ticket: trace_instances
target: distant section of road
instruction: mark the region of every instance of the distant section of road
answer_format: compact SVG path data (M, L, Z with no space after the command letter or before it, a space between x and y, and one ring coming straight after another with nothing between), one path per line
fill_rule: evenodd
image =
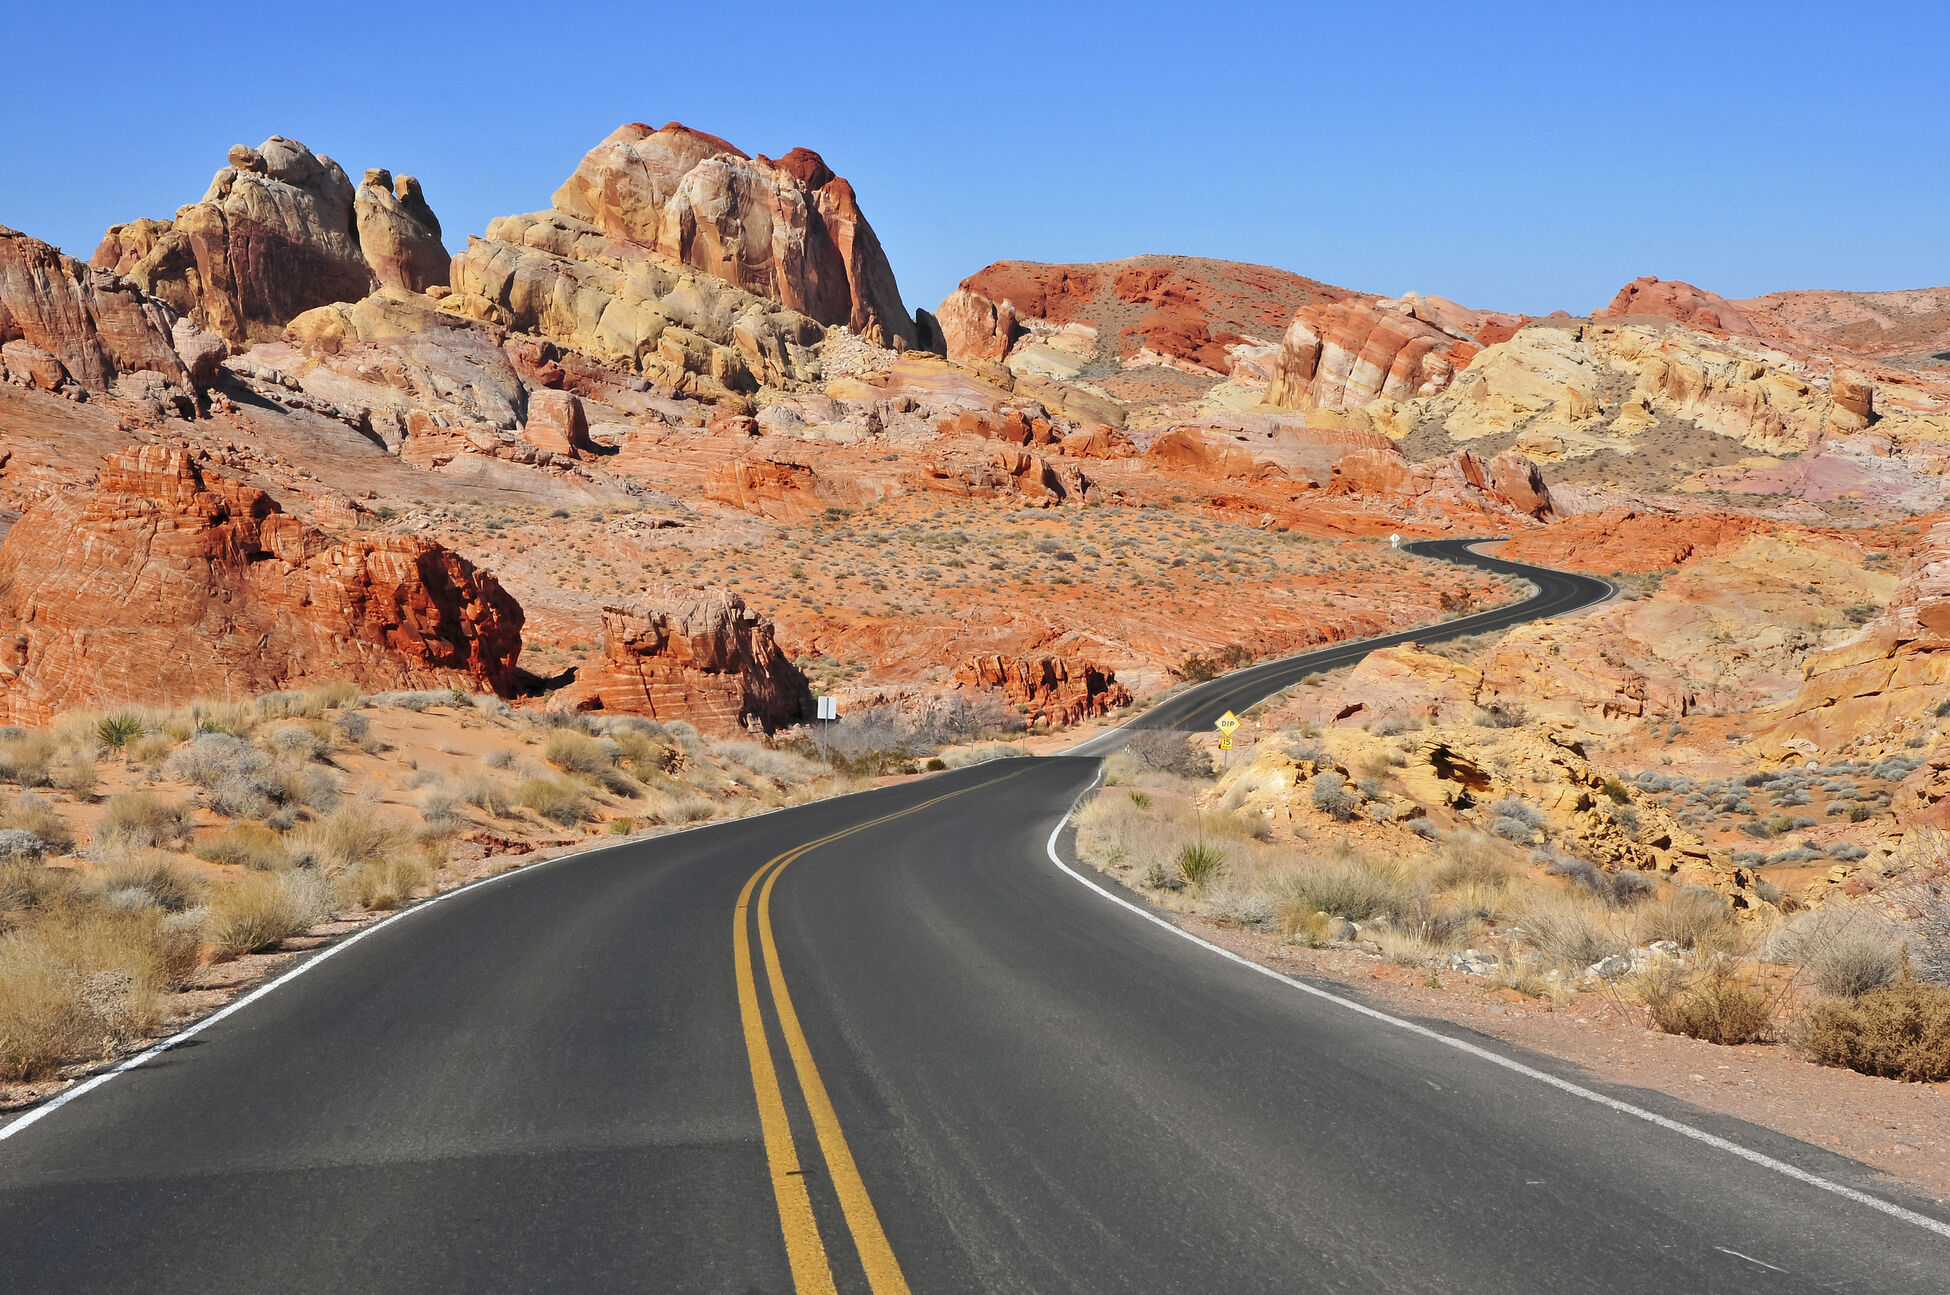
M1228 710L1239 711L1312 675L1353 665L1375 648L1414 641L1434 642L1513 626L1526 621L1567 614L1606 600L1616 592L1611 584L1595 577L1528 565L1479 554L1471 546L1485 541L1460 539L1411 542L1403 546L1407 551L1530 581L1538 591L1533 597L1495 609L1392 634L1340 643L1307 653L1250 666L1180 692L1164 700L1120 728L1072 748L1070 754L1102 754L1126 740L1130 732L1155 728L1205 732Z
M1052 831L1101 771L1094 758L1013 759L521 870L416 911L0 1143L0 1291L44 1293L476 1292L1430 1292L1942 1292L1950 1260L1941 1211L1825 1151L1661 1097L1607 1087L1515 1049L1349 1008L1344 987L1283 984L1087 887L1050 859ZM1385 642L1466 633L1581 606L1606 592L1601 582L1453 553L1537 581L1538 599L1426 630L1327 649L1189 689L1171 719L1191 726Z

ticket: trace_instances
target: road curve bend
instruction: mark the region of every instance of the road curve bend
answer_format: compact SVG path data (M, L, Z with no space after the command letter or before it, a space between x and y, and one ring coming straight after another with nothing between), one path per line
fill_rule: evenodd
M1051 863L1065 814L1099 776L1095 758L1002 760L916 782L536 865L427 903L36 1123L0 1127L0 1289L10 1292L1100 1292L1937 1291L1950 1267L1950 1227L1942 1207L1903 1196L1859 1165L1749 1125L1577 1076L1571 1068L1440 1024L1379 1021L1334 984L1294 986L1233 962ZM1375 645L1344 644L1188 689L1138 722L1193 724ZM1537 599L1407 636L1466 633L1583 605L1603 583L1516 568L1540 585Z

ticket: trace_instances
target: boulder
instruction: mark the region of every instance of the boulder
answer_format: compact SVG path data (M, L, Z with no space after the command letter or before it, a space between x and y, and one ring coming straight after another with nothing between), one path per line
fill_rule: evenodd
M580 398L571 392L544 388L528 393L527 418L522 431L524 439L538 448L571 458L596 453L597 448L589 436L587 418Z
M622 125L585 157L551 200L554 209L605 234L704 272L826 325L845 325L869 341L892 347L912 346L917 339L914 321L907 316L890 266L847 181L834 175L817 153L798 147L779 160L749 156L724 140L673 122L658 130L638 122Z
M1842 432L1858 431L1866 427L1876 419L1873 382L1867 376L1855 371L1839 368L1832 372L1830 387L1833 404L1828 419L1830 426Z
M999 692L1020 709L1025 727L1036 728L1074 724L1086 718L1104 715L1133 701L1129 690L1117 682L1113 670L1085 660L1053 656L1020 657L986 654L964 661L955 671L954 680L965 686Z
M757 727L767 731L805 719L811 710L809 685L776 644L771 625L746 607L740 595L722 590L696 591L666 590L647 599L602 608L602 650L579 667L576 682L556 694L551 704L584 710L618 711L663 719L682 719L711 728Z
M1439 510L1477 509L1489 503L1535 520L1547 519L1554 513L1549 489L1538 466L1521 454L1509 450L1485 462L1466 449L1444 459L1412 463L1396 448L1381 449L1364 448L1350 451L1335 462L1327 489L1330 494L1372 496L1394 499Z
M1001 361L1007 358L1013 345L1022 332L1013 304L1007 301L997 303L965 286L958 289L942 302L936 315L943 335L946 356L956 361L979 360Z
M41 241L0 225L0 346L7 346L7 369L50 391L71 382L89 390L104 391L121 375L147 369L186 386L190 375L173 347L171 314L114 270L90 268Z
M371 689L484 686L509 696L516 685L523 612L493 577L439 544L416 536L373 533L339 539L288 515L267 493L204 470L182 450L144 444L111 456L92 490L58 494L28 510L0 542L0 643L10 645L0 676L0 722L39 725L61 710L180 704L196 697L246 697L326 679L345 679Z

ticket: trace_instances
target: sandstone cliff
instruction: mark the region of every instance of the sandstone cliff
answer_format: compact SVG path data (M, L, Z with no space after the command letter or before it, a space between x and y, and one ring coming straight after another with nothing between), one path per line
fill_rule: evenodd
M493 577L437 543L406 535L332 537L287 514L264 492L203 470L183 451L150 445L130 448L107 461L95 490L58 495L25 513L0 543L0 723L42 723L59 710L178 703L202 696L252 696L321 679L347 679L375 689L485 685L507 695L515 687L524 613Z
M629 122L588 153L552 199L553 209L606 235L699 270L827 325L844 325L879 345L908 347L916 341L915 325L904 311L890 266L848 183L834 174L816 152L797 147L780 160L750 156L723 140L672 122L661 129Z
M145 291L235 347L275 339L288 321L314 306L359 300L379 284L419 290L448 280L439 225L413 177L370 170L357 190L337 162L283 136L272 136L261 147L235 146L200 201L179 209L172 221L141 220L109 228L90 264L127 275Z
M957 668L954 678L959 684L1000 692L1022 712L1024 727L1035 728L1073 724L1130 704L1133 699L1128 689L1117 682L1115 672L1093 662L1056 656L1017 657L989 654L969 659Z
M86 267L47 244L0 225L0 361L9 377L51 392L72 383L89 390L104 391L121 375L148 370L171 382L187 385L190 375L175 349L170 312L145 297L131 282L112 271Z

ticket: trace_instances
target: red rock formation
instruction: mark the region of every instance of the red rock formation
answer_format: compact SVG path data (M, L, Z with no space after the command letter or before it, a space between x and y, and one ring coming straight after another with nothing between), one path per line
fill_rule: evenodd
M802 517L822 507L815 496L816 474L809 465L776 459L733 458L714 467L707 478L703 493L706 498L729 504L752 514L779 520Z
M485 684L506 695L514 689L523 614L494 578L438 544L408 535L362 534L342 541L288 515L264 492L200 470L185 452L160 446L138 446L111 457L92 492L59 495L25 513L0 544L0 643L8 649L0 675L0 720L40 724L62 709L179 703L196 697L251 696L321 679L347 679L372 689Z
M975 464L928 463L907 479L914 488L965 497L992 497L1017 493L1038 506L1053 507L1068 501L1085 502L1095 483L1074 465L1052 461L1026 449L1006 448L997 450L987 462Z
M778 161L748 155L719 138L671 122L660 130L629 122L588 153L552 199L553 207L610 235L694 267L826 324L845 324L863 336L889 344L913 345L918 335L901 302L893 272L847 181L836 177L817 154L797 148Z
M621 711L663 719L682 719L718 729L758 726L768 731L806 718L810 694L807 682L776 645L771 624L758 618L736 593L718 590L708 592L666 591L655 602L605 606L602 611L603 652L580 667L576 682L556 694L552 704L587 710Z
M589 436L587 418L580 398L571 392L555 389L544 388L529 392L526 421L522 433L525 440L539 448L572 458L597 453L597 447Z
M69 381L97 391L106 390L118 375L145 370L155 371L167 380L188 385L188 373L173 347L170 314L113 271L88 268L39 240L0 225L0 344L6 347L7 370L18 368L37 385L51 390Z
M1607 308L1593 313L1600 318L1632 315L1651 315L1670 318L1693 327L1729 333L1754 334L1757 330L1754 322L1730 302L1716 294L1682 281L1662 281L1652 276L1642 276L1621 288Z
M1467 449L1447 458L1411 464L1398 449L1356 449L1336 460L1328 487L1329 494L1390 497L1438 509L1479 506L1487 500L1539 521L1552 515L1552 501L1541 471L1529 458L1510 450L1485 462Z
M1742 514L1670 514L1615 507L1598 513L1563 519L1546 528L1523 532L1509 541L1498 553L1513 560L1554 567L1603 573L1640 573L1668 569L1748 536L1775 528L1763 519Z
M1129 690L1117 682L1113 670L1084 660L1051 656L1013 657L987 654L963 662L953 676L958 683L988 690L998 690L1023 710L1025 727L1045 727L1073 724L1090 717L1104 715L1133 701Z
M1304 308L1295 315L1284 336L1265 403L1284 408L1361 407L1383 397L1399 401L1440 393L1480 349L1476 344L1457 338L1418 318L1400 302L1388 309L1374 302L1346 301Z
M1143 256L1099 264L1051 264L999 261L964 280L938 311L949 358L1002 360L1025 334L1023 321L1034 320L1054 326L1076 323L1094 327L1103 341L1116 340L1107 359L1126 360L1145 350L1218 376L1231 368L1227 349L1248 337L1273 338L1303 305L1353 296L1341 289L1270 267L1179 256Z
M1256 457L1251 450L1223 436L1188 426L1170 430L1154 439L1146 452L1146 456L1168 470L1189 471L1224 479L1252 479L1284 476L1279 468Z

